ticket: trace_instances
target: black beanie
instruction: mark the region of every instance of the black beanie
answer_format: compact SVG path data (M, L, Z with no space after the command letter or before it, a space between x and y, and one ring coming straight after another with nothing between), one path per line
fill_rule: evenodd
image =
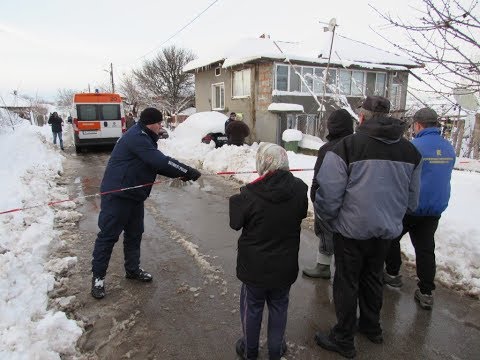
M146 108L141 112L140 116L140 120L144 125L154 124L162 121L163 119L162 113L157 109L155 108Z

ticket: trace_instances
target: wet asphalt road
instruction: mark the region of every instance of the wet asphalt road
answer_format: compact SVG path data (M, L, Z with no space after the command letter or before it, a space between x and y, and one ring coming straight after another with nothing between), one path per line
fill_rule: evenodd
M71 245L71 252L78 256L78 264L66 295L76 295L79 300L71 315L84 322L86 331L78 343L84 358L93 359L236 359L234 344L241 332L238 310L238 298L240 283L235 277L236 243L239 234L228 227L228 197L237 192L240 185L230 180L212 176L204 176L196 183L186 184L168 179L153 188L151 196L146 202L145 232L142 244L142 267L153 273L154 281L148 284L132 282L123 277L123 258L121 240L115 247L106 281L108 294L104 300L95 300L89 296L91 253L97 230L99 198L90 198L77 207L84 216L78 225L78 240ZM421 310L413 300L415 283L412 271L404 268L405 285L401 290L385 288L382 315L385 343L377 346L360 335L356 337L357 359L480 359L480 302L439 286L435 294L435 306L432 312ZM327 329L336 322L330 281L305 279L301 275L291 289L287 335L289 350L286 359L337 359L337 355L319 348L313 341L314 331ZM77 155L67 151L64 177L69 180L71 196L97 193L109 155L109 151L93 152ZM305 226L301 235L300 268L312 265L315 261L317 242L315 235ZM264 346L261 350L261 358L268 358ZM265 343L266 335L262 329L261 340Z

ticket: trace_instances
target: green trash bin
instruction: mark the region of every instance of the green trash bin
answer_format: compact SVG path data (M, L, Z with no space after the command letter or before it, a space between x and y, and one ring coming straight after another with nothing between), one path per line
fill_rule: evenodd
M298 145L299 141L287 141L289 142L284 142L284 147L286 151L292 151L296 153L298 152Z

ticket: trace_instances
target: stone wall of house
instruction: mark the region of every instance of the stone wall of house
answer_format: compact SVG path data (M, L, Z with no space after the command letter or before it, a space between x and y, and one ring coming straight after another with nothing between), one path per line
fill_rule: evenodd
M273 89L273 62L262 63L256 64L255 87L255 92L256 96L255 103L255 128L254 141L264 141L276 143L279 135L280 127L280 120L278 115L268 111L268 107L273 101L272 93Z

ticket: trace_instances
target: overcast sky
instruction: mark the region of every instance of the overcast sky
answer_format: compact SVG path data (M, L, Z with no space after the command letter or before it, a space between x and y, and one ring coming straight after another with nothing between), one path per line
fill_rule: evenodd
M120 80L121 75L133 68L140 66L143 60L152 58L166 40L209 6L215 0L190 0L174 1L132 0L84 0L80 1L62 0L1 0L0 5L0 95L18 88L19 93L54 100L58 88L83 89L109 83L109 63L113 63L116 83ZM330 2L315 0L301 0L285 2L276 0L217 0L203 15L163 46L174 44L191 49L199 57L206 56L244 37L257 37L265 32L276 40L299 41L323 32L323 25L318 21L327 22L334 16L337 20L339 33L352 38L392 50L392 47L370 29L374 28L401 40L399 33L384 27L385 23L369 5L378 9L406 19L417 17L418 0L393 1L389 0L335 0Z

